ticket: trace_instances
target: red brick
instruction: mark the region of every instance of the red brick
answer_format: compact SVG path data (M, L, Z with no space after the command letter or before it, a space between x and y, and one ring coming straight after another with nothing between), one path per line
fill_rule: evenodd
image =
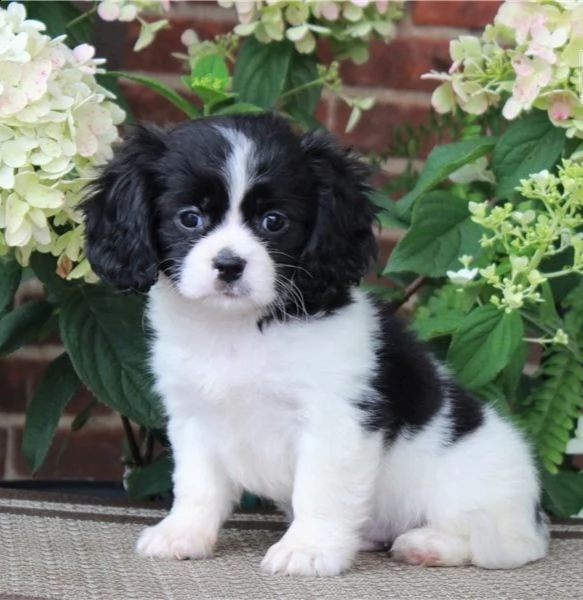
M41 378L47 364L43 362L26 360L15 358L0 359L0 412L13 413L21 413L25 411L31 392Z
M361 119L353 131L347 134L343 130L349 118L350 110L344 103L338 105L335 118L336 128L336 133L343 143L351 145L364 152L370 151L384 153L389 151L395 130L407 123L416 126L427 122L430 108L418 106L409 106L393 103L384 103L379 101L373 108L363 113ZM421 154L426 154L429 148L423 148Z
M187 119L186 115L178 108L159 94L143 86L125 81L121 81L120 84L125 97L129 104L136 122L145 122L156 123L160 125L182 122ZM183 92L184 97L194 100L193 96Z
M136 21L129 24L128 38L124 55L123 68L127 69L163 73L180 73L184 71L183 62L171 55L177 53L186 54L186 49L180 39L183 32L188 29L194 29L201 40L211 39L220 34L231 32L236 22L222 21L218 22L199 19L198 20L175 18L170 21L170 28L159 31L153 44L138 52L132 50L139 34L140 24Z
M388 44L377 41L372 44L370 58L368 62L362 65L356 65L350 61L346 61L341 68L341 75L344 82L350 85L368 86L407 90L413 90L432 91L436 86L435 82L420 79L421 75L431 70L446 71L450 68L451 61L449 55L449 44L448 40L425 38L397 38Z
M451 26L476 29L480 29L492 22L502 2L498 0L445 0L440 1L414 0L411 4L411 14L414 23L418 25L445 26Z
M90 479L102 481L120 481L124 470L121 463L123 432L122 427L118 429L84 429L72 434L67 444L68 431L58 431L44 464L35 476L40 479ZM32 474L21 452L22 436L22 430L16 430L13 440L14 469L19 476L29 478ZM65 447L59 459L59 454L64 443Z
M11 413L24 413L37 387L41 381L49 362L35 361L13 358L0 360L0 412ZM65 409L65 414L76 415L95 397L82 385ZM100 403L94 407L93 414L106 415L112 412L107 406Z
M3 479L5 470L6 450L6 445L7 435L6 430L0 430L0 480Z

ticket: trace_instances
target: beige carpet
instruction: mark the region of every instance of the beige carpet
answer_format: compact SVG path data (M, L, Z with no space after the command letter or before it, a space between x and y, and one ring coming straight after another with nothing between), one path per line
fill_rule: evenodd
M303 579L265 575L259 571L260 560L267 548L278 539L284 526L279 516L271 514L239 513L229 522L221 537L220 549L214 558L203 561L163 562L142 558L133 553L133 545L140 530L165 514L164 509L138 505L108 504L94 500L0 490L0 599L24 600L54 598L72 600L290 599L295 600L317 599L492 600L583 600L583 523L569 522L554 525L550 556L544 560L515 571L488 571L471 568L421 568L396 564L382 553L363 553L350 573L337 578Z

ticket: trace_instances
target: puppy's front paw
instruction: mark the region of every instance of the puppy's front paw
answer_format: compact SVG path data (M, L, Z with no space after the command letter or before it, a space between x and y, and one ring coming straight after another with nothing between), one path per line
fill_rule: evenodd
M210 528L191 518L182 516L178 514L171 514L158 524L144 530L137 541L136 548L137 552L144 556L166 559L179 559L177 560L203 558L211 556L217 539L217 532L215 528Z
M289 531L281 540L269 549L261 564L262 569L272 574L280 573L288 575L309 576L332 576L337 575L346 570L351 566L355 553L354 544L340 545L332 545L325 542L321 543L315 538L290 535Z

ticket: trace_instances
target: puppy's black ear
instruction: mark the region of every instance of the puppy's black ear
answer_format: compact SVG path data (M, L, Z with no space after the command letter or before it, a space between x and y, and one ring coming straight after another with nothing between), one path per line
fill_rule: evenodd
M301 278L300 287L305 297L311 294L317 304L334 303L335 298L346 295L346 289L358 283L375 261L377 252L377 244L373 231L376 209L366 193L370 190L367 181L373 170L348 149L340 147L331 135L323 131L316 131L305 134L300 140L307 163L311 168L316 179L318 210L316 223L310 239L303 253L300 264L308 273L298 269L297 276Z
M133 290L145 292L156 282L158 271L158 260L153 233L155 207L154 198L159 193L154 165L164 152L166 134L163 130L149 126L137 128L114 157L103 169L97 179L88 186L86 198L81 206L85 216L86 236L86 254L95 273L111 286L124 291Z

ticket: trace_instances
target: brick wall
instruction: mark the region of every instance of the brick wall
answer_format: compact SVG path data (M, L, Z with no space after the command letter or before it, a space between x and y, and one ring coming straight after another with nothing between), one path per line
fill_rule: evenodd
M451 38L481 28L493 18L500 1L414 1L408 2L405 19L400 23L396 39L387 45L380 43L373 44L370 61L364 66L346 65L342 70L348 93L375 97L378 101L350 135L344 133L348 110L333 98L325 97L319 110L320 119L346 142L366 151L382 152L389 147L396 127L407 122L414 124L422 123L427 119L432 82L420 81L419 76L430 69L445 69L449 66L448 43ZM173 29L161 32L153 46L137 54L131 51L138 27L109 26L99 30L100 55L108 55L116 68L157 75L179 88L180 64L170 53L182 51L180 35L186 28L194 28L202 39L230 30L234 22L233 14L220 8L213 2L179 2L172 11ZM55 442L39 478L92 478L98 480L119 480L122 470L120 463L122 433L119 418L103 407L98 407L87 426L71 436L69 430L73 417L92 399L88 391L82 389L68 407ZM29 478L30 474L20 452L25 409L48 361L61 351L57 342L40 347L26 347L0 362L0 478L13 479ZM137 119L166 123L182 120L181 114L163 99L136 85L124 83L123 88ZM391 157L385 166L388 173L397 173L405 165L402 157ZM27 284L22 295L38 293L33 284ZM125 43L121 42L120 35L126 35Z

